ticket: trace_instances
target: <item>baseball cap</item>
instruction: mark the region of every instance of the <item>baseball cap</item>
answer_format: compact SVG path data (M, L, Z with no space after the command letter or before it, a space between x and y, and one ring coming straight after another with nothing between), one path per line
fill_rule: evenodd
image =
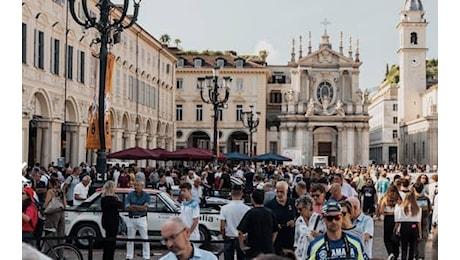
M334 213L341 213L342 210L340 204L336 201L332 200L328 200L322 208L322 212L323 214Z
M32 200L34 197L34 190L32 188L28 187L25 187L23 188L24 190Z

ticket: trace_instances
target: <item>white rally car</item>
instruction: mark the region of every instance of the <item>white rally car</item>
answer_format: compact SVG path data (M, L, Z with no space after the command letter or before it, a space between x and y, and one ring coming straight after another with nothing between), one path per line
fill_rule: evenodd
M78 206L67 207L65 211L65 236L75 236L79 237L86 236L94 236L97 238L101 238L105 236L105 230L102 228L101 219L102 214L100 201L101 197L101 191L99 190L94 193L84 202ZM173 199L165 192L153 189L144 189L151 197L151 201L148 207L148 211L147 215L149 231L148 232L150 239L161 240L161 227L164 222L172 216L180 214L180 203ZM221 239L220 232L219 210L208 208L202 208L200 212L199 228L201 241L205 241L205 244L214 239ZM117 188L116 192L123 204L128 193L134 190L129 188ZM82 248L88 247L89 243L88 239L75 239L75 243ZM122 211L118 214L126 221L128 221L128 211ZM119 237L126 237L119 234Z

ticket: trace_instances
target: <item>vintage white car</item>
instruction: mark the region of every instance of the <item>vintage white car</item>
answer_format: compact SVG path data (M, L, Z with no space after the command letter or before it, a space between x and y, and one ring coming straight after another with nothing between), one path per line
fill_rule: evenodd
M94 193L84 202L80 205L66 208L65 213L65 236L75 236L79 237L86 236L93 236L100 238L105 236L105 230L102 228L101 219L102 214L100 201L101 197L101 190ZM180 214L180 203L173 199L165 192L153 189L144 189L151 197L151 201L148 207L148 212L147 216L149 229L149 239L156 239L159 241L161 237L161 227L164 222L172 216ZM205 244L215 239L221 239L220 230L219 211L215 209L207 208L200 209L200 219L199 224L200 238ZM126 195L134 189L128 188L117 188L116 193L124 204ZM89 243L88 239L77 239L75 242L77 246L83 248L88 247ZM128 221L128 211L121 211L120 215L125 221ZM125 236L119 235L119 237L126 238Z

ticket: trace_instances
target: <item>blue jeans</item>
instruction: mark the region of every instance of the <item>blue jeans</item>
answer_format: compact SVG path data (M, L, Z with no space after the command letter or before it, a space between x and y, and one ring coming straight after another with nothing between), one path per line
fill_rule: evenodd
M239 243L239 239L237 238L230 238L226 237L225 239L224 248L224 259L227 260L233 260L234 258L235 251L236 251L237 257L236 259L239 260L243 260L245 259L245 255L244 254L240 249Z

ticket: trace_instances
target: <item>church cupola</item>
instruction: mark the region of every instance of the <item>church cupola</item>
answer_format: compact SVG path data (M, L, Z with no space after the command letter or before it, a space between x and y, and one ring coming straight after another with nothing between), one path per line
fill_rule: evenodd
M406 0L404 6L404 10L407 11L423 11L423 6L421 0Z

